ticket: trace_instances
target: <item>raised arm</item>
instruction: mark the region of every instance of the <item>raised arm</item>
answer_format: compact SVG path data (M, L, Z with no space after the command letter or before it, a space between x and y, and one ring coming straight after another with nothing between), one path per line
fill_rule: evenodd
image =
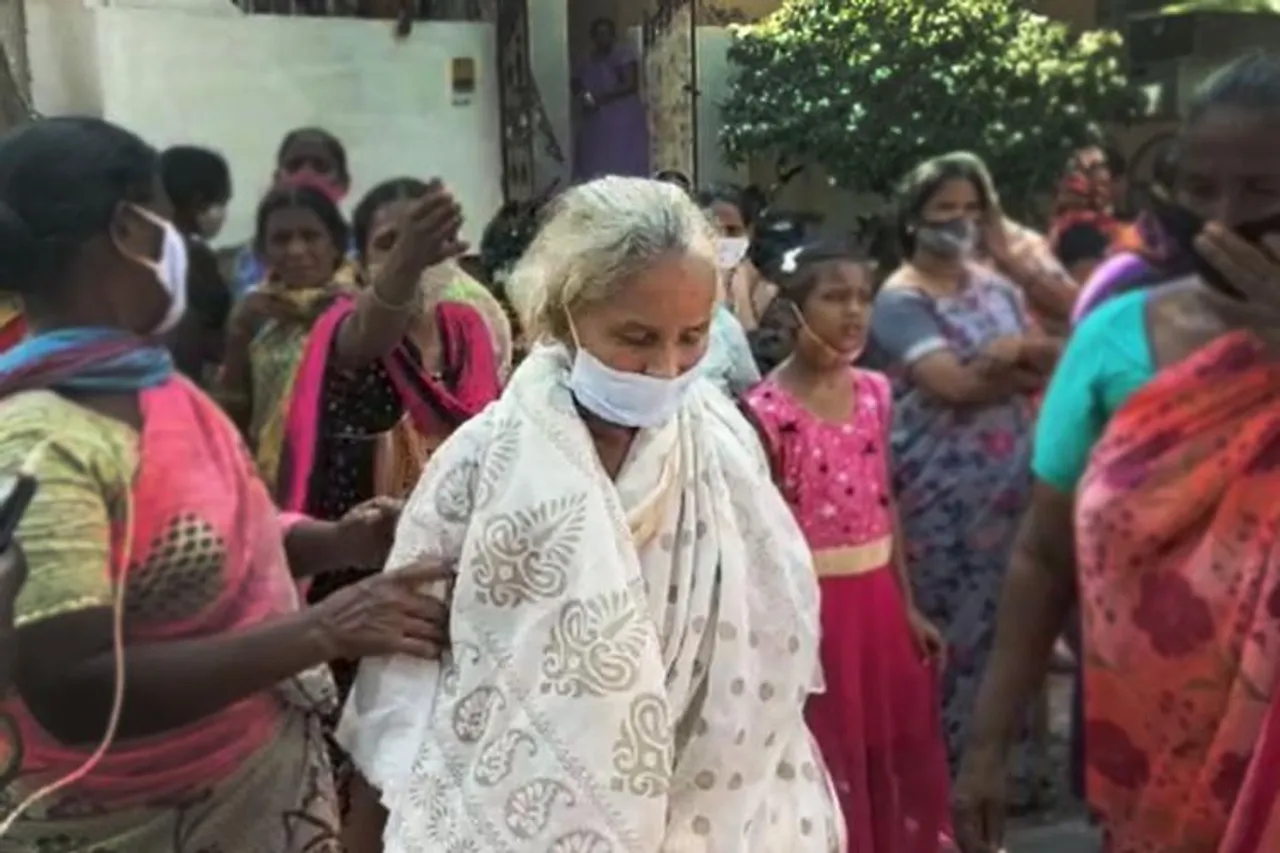
M397 225L397 239L385 263L376 271L370 284L360 292L354 313L343 322L337 334L334 353L335 363L342 369L357 370L390 353L400 342L414 317L421 308L420 280L425 270L464 252L467 245L457 236L462 220L461 209L450 193L437 180L432 182L427 193L407 206L403 216Z
M1047 241L1040 235L997 215L987 225L985 236L988 250L997 268L1021 289L1029 305L1051 334L1064 336L1069 329L1071 315L1079 290L1070 275L1054 255Z

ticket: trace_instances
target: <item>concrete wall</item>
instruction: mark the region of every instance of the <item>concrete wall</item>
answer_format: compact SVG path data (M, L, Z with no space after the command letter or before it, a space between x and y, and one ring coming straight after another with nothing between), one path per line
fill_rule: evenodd
M570 0L528 0L530 19L530 65L544 107L563 156L563 162L557 163L547 154L543 137L536 138L535 167L539 188L558 180L566 186L571 177L573 151L572 112L570 93L571 59L569 44Z
M36 107L46 114L75 113L100 115L133 129L158 146L192 142L221 150L232 166L236 190L223 238L228 243L249 237L255 203L267 187L280 137L292 127L315 124L332 130L347 146L354 183L351 203L376 182L395 175L441 176L459 197L467 217L467 237L474 241L501 201L501 162L496 49L492 25L475 23L419 23L410 39L395 43L385 22L215 13L197 7L212 0L183 0L184 8L121 6L86 8L70 0L31 0L29 35ZM471 57L477 69L477 89L470 98L455 103L448 80L452 58Z

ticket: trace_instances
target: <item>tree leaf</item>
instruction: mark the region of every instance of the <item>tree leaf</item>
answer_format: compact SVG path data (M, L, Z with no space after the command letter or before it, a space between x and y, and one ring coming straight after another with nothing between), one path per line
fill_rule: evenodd
M728 161L737 164L757 155L820 167L842 187L885 195L920 161L952 150L971 150L987 159L1008 201L1028 200L1051 188L1072 150L1095 137L1100 123L1132 121L1141 114L1142 97L1124 76L1121 36L1108 30L1072 34L1065 25L1032 12L1022 0L787 0L773 14L756 24L735 28L729 55L734 71L723 108L720 140Z

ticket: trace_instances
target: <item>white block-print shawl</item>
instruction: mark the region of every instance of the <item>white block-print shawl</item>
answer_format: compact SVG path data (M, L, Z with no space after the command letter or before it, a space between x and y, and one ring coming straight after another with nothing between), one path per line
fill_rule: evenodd
M842 849L843 827L821 762L802 718L803 700L818 685L817 588L806 543L770 479L752 428L710 383L698 383L671 425L639 433L616 484L607 478L565 386L570 361L562 348L543 347L522 363L500 401L463 427L437 452L403 513L389 567L429 554L458 566L452 606L453 654L441 665L400 658L364 662L338 736L389 808L386 853L826 853Z

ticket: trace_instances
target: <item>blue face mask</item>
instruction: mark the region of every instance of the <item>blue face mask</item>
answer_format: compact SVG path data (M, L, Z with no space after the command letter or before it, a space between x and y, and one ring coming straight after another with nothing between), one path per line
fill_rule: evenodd
M699 375L696 366L675 377L668 378L621 371L611 368L579 345L576 349L568 385L578 403L593 414L612 424L634 428L654 428L662 426L675 417L690 387Z

